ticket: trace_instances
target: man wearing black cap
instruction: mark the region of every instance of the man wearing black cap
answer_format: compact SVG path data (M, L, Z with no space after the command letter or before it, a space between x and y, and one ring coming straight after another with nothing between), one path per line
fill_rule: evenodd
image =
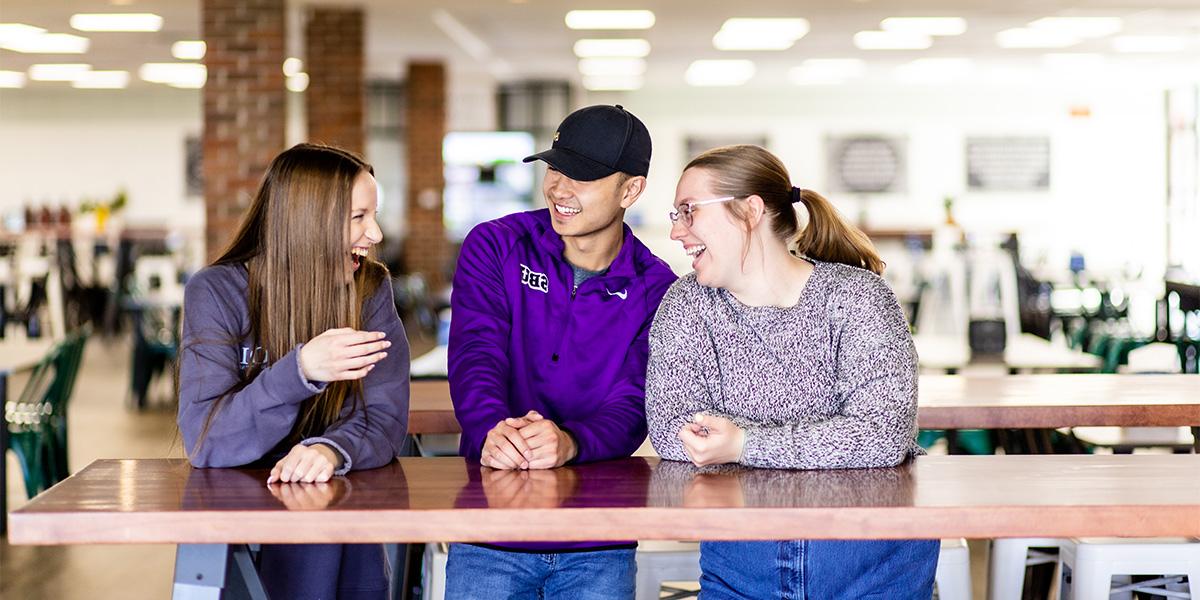
M677 277L663 261L652 254L623 223L624 213L644 192L651 154L650 136L642 121L620 106L596 105L575 111L558 126L551 149L526 158L548 163L542 189L547 207L480 224L464 240L453 284L449 361L449 386L462 432L460 454L493 469L542 469L629 456L645 439L644 387L650 325L661 298ZM447 599L515 597L564 598L633 598L636 543L497 543L481 545L452 544L447 567Z

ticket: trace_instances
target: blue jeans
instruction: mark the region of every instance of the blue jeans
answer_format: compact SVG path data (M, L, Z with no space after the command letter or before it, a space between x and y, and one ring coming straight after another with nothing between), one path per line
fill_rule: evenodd
M916 540L884 541L797 540L789 541L702 542L700 563L702 572L700 600L752 599L807 600L859 599L914 600L931 598L940 544L939 540Z
M635 549L617 549L555 553L535 553L504 551L466 544L450 544L446 572L447 579L446 600L504 599L517 600L553 600L557 599L604 600L634 598L636 582Z
M384 551L380 544L263 544L259 559L259 574L270 598L285 598L291 600L384 600L388 597L389 583Z

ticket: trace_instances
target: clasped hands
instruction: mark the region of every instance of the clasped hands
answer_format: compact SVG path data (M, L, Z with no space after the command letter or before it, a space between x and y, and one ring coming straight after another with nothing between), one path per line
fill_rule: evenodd
M698 466L740 462L745 444L745 431L727 418L708 414L698 413L693 416L692 421L684 424L677 435L691 461Z
M575 440L552 421L543 417L540 413L532 410L521 417L510 417L499 422L488 432L483 444L480 463L484 466L499 469L548 469L564 465L577 455L578 450Z

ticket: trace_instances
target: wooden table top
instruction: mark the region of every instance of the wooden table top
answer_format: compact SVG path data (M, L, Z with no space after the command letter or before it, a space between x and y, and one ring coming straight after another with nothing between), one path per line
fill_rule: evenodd
M760 470L731 467L702 471L686 463L635 458L543 471L494 471L457 458L405 458L379 469L357 472L324 484L265 485L267 470L193 469L183 460L99 460L11 514L9 541L16 544L151 543L270 543L470 541L835 538L839 539L1118 536L1123 537L1200 536L1200 455L1016 455L1012 456L930 456L888 469L805 471Z
M1114 375L1072 374L1064 375L966 376L962 375L921 375L919 382L919 427L927 429L1018 428L1050 428L1084 426L1200 426L1200 375ZM460 429L454 415L447 382L443 380L412 381L410 401L410 433L458 433Z

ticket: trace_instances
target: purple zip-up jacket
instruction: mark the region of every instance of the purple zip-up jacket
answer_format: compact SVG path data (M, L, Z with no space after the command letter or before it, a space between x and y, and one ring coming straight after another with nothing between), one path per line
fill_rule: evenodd
M573 271L563 256L564 243L551 226L547 209L518 213L476 226L463 243L454 280L449 355L449 383L456 414L463 431L459 453L478 460L486 434L501 420L536 410L570 433L578 445L577 463L629 456L642 442L646 434L644 395L649 329L659 303L676 275L625 228L623 245L607 272L586 281L573 293Z
M486 434L501 420L535 410L572 435L578 447L575 463L628 457L646 437L645 386L649 330L659 303L676 276L664 261L653 255L625 226L621 250L605 273L586 280L574 291L572 268L563 256L564 242L551 226L548 209L513 214L475 227L463 242L454 279L448 369L451 396L462 431L460 455L478 461ZM514 548L582 548L605 545L592 543L571 544L514 544Z
M249 337L248 273L241 265L219 265L204 268L189 279L185 289L178 423L190 460L195 467L237 467L261 462L269 467L291 449L286 441L294 425L302 402L320 392L325 386L304 380L298 362L299 345L282 357L264 357ZM394 306L391 287L385 279L363 306L363 330L384 332L392 344L387 355L363 380L365 399L351 415L348 401L339 419L318 436L302 440L302 444L325 443L343 455L343 463L336 474L386 465L399 454L407 433L409 350L405 333ZM194 447L214 401L236 385L245 362L265 360L269 363L250 383L226 399L214 418L201 448Z

